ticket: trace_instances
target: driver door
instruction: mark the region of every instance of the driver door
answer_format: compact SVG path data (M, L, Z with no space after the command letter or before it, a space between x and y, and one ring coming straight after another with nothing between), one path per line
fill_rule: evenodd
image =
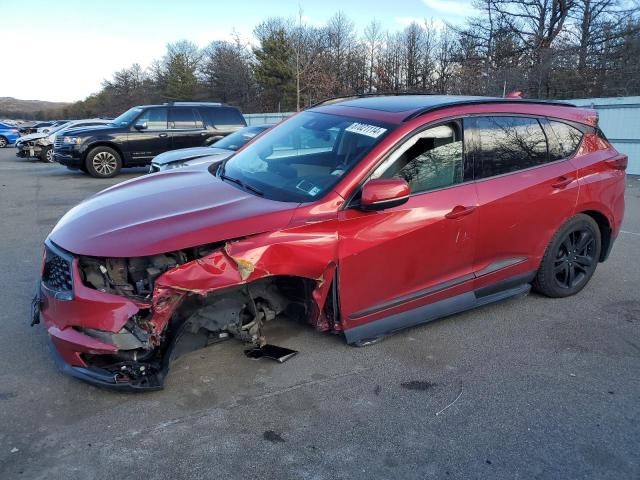
M419 307L472 289L474 248L477 226L476 208L478 203L475 187L465 170L465 160L462 121L450 121L439 125L427 127L402 142L396 149L372 174L371 178L404 178L409 184L411 193L408 201L402 205L376 212L366 212L358 209L356 205L339 212L339 299L342 319L347 329Z

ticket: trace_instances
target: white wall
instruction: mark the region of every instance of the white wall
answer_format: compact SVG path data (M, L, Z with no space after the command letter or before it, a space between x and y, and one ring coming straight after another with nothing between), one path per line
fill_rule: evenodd
M626 154L630 160L626 173L640 175L640 96L625 97L574 99L566 101L579 106L593 108L599 113L599 125L609 140L619 152Z

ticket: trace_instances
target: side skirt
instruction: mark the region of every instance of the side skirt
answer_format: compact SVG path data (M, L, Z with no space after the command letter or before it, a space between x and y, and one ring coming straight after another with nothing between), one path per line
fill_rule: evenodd
M470 292L465 293L452 297L405 312L392 315L358 326L343 331L348 344L360 343L366 341L389 335L403 329L429 322L440 318L511 298L528 294L531 288L530 282L535 278L535 272L510 278L494 285Z

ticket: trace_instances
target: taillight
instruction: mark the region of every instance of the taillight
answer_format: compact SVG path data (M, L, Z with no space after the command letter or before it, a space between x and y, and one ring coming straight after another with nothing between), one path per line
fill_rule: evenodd
M606 160L605 159L605 163L612 168L619 170L626 170L628 163L628 157L625 155L619 155Z

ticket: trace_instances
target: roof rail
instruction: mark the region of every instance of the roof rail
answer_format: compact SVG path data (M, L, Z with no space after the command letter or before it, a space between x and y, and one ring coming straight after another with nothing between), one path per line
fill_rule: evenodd
M419 109L411 113L403 119L403 123L427 113L455 106L473 105L480 104L525 104L560 106L576 108L576 106L572 104L558 101L548 100L540 100L516 98L494 98L488 97L485 99L471 99L454 102L448 102L437 105L430 106Z
M179 102L169 101L171 102L166 102L162 105L175 106L187 106L200 105L219 106L223 106L224 104L220 102L211 102L195 101L191 102L185 101L177 101Z

